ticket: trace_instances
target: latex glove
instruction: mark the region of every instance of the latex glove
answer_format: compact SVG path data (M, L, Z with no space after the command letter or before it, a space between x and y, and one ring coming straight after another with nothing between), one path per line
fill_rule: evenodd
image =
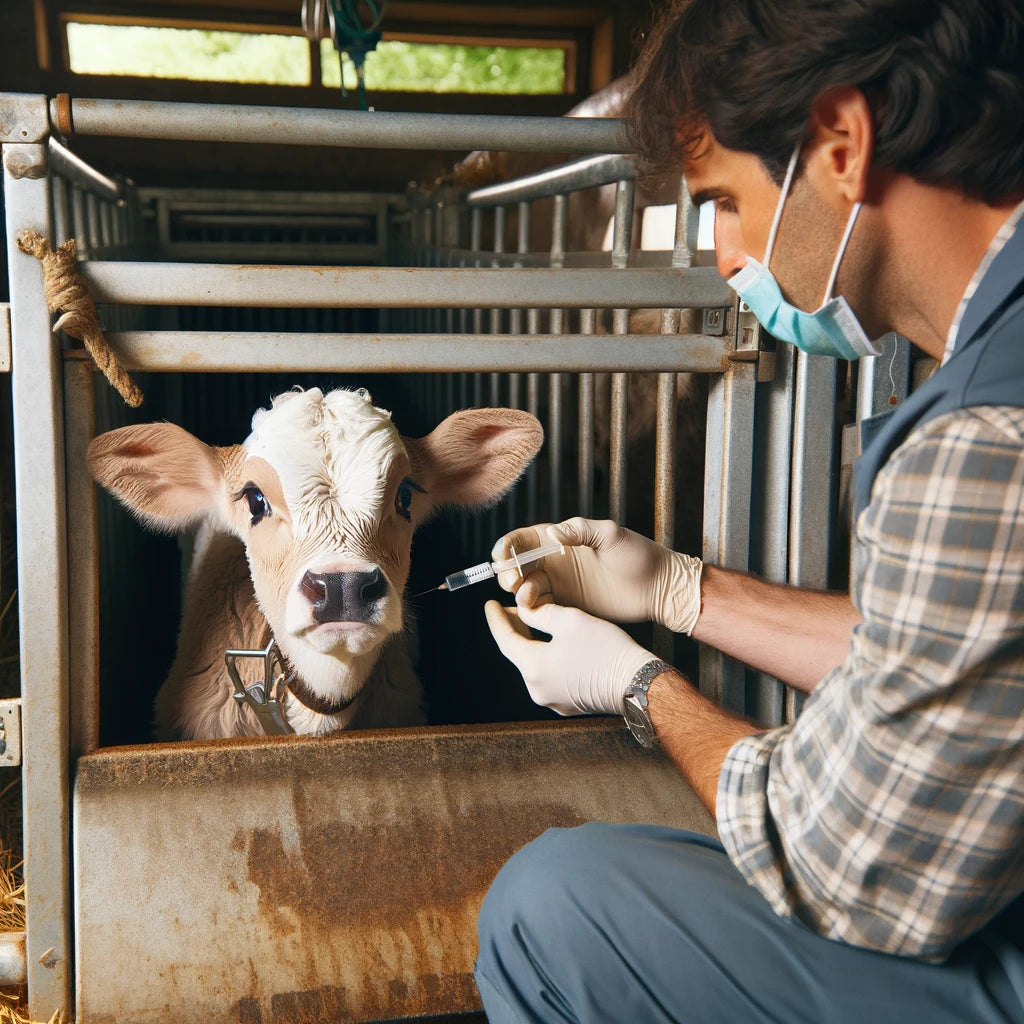
M595 521L577 517L558 524L540 524L513 531L498 540L491 551L493 560L509 558L513 546L519 553L553 541L565 545L565 554L548 555L522 579L514 569L499 574L498 580L503 589L516 594L518 605L534 606L548 593L560 604L572 606L603 618L624 622L655 621L676 632L691 634L701 612L700 579L703 562L697 558L677 553L611 521Z
M520 670L532 700L565 716L591 713L623 715L623 698L627 687L638 670L655 656L638 645L618 627L575 608L564 607L549 601L536 607L505 608L495 600L484 604L487 621L500 650ZM528 626L552 635L550 642L531 639Z

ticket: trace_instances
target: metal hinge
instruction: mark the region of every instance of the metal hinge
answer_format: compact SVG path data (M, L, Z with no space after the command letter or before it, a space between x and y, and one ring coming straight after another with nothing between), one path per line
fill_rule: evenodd
M20 765L22 760L21 753L22 748L21 733L21 700L16 698L0 700L0 767L11 767Z

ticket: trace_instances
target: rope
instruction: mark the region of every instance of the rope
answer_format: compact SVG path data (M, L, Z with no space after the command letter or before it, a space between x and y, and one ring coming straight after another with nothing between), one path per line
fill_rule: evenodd
M74 239L67 240L55 250L51 250L45 238L36 231L23 231L17 237L17 245L22 252L36 257L42 265L44 278L44 296L50 313L63 313L52 328L54 332L62 330L83 343L96 366L129 405L136 408L142 404L144 395L120 364L109 347L101 329L95 307L76 268L76 243Z
M340 57L346 54L353 63L357 78L357 91L362 111L369 111L365 80L365 59L368 52L375 50L382 33L377 30L383 18L386 0L378 4L375 0L361 0L368 10L370 22L368 27L363 26L359 8L359 0L330 0L334 43ZM348 96L344 83L344 69L342 61L342 95Z

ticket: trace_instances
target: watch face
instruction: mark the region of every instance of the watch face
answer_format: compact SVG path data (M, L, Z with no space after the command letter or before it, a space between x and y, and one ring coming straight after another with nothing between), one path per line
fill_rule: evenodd
M627 698L624 703L624 715L626 723L633 737L644 747L649 747L653 745L654 737L654 730L646 712L638 706L631 700Z

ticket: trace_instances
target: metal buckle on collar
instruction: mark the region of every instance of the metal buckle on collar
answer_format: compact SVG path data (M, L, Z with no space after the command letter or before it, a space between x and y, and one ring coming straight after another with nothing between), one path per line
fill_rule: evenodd
M239 704L247 705L253 710L267 735L285 735L294 733L285 716L282 704L285 691L295 675L286 676L284 666L276 641L272 638L265 649L243 650L225 650L226 667L235 689L234 698ZM238 658L262 658L264 663L264 679L246 686L239 674L235 663Z

